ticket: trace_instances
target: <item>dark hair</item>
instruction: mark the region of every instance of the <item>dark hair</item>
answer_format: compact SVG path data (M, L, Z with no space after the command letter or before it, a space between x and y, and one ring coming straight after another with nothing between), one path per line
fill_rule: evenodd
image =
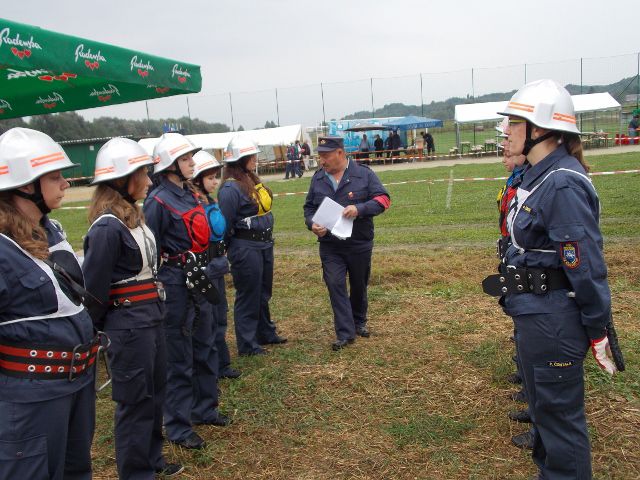
M226 164L223 173L223 182L231 178L238 182L238 184L242 192L258 205L255 196L255 186L262 181L254 172L247 169L246 164L253 155L249 155L240 158L238 161ZM266 186L265 188L270 191Z
M581 164L587 173L591 169L584 159L582 143L579 135L575 133L559 132L559 137L564 145L568 154L572 156L577 159L580 164Z

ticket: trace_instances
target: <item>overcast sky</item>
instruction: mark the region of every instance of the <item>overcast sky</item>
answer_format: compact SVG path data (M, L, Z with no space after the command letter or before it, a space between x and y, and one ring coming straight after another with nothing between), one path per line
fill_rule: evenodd
M577 1L541 0L534 2L508 1L456 1L396 0L387 2L355 0L177 0L113 0L95 3L84 0L22 0L18 2L3 1L0 17L200 65L203 78L202 93L189 98L192 116L231 124L228 92L232 92L235 128L242 124L247 128L262 126L267 119L277 121L275 91L277 87L280 124L314 124L323 119L320 83L324 84L326 118L338 118L353 111L371 109L371 77L373 84L375 109L392 102L418 104L457 95L478 94L517 88L524 82L524 63L528 63L527 78L552 77L563 83L580 83L580 60L582 56L584 84L608 83L637 73L638 31L624 16L635 14L634 2L590 0ZM150 117L179 116L187 114L184 97L149 102ZM110 115L143 118L147 113L143 103L84 111L87 117ZM422 99L419 73L423 73Z

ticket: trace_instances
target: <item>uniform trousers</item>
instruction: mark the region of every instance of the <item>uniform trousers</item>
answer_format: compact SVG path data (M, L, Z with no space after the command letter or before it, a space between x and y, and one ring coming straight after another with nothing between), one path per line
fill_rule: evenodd
M529 411L535 427L533 459L546 480L591 480L591 466L590 449L584 405L583 361L589 346L589 341L580 319L580 311L575 311L544 314L531 314L514 316L517 333L516 340L518 353L529 404Z
M29 403L19 403L0 401L0 480L28 479L33 480L91 480L91 446L95 424L95 387L93 382L89 382L85 387L71 394L45 401Z
M171 441L179 442L185 440L192 432L192 419L203 422L208 420L202 416L213 417L217 416L218 395L217 390L217 373L215 369L214 339L212 332L212 318L210 305L194 293L195 299L191 299L190 294L184 285L165 284L166 296L165 330L167 343L167 383L164 416L164 423L167 436ZM200 313L196 321L195 302L200 306ZM195 336L203 335L194 341Z
M229 349L226 340L226 333L228 325L227 314L228 316L228 304L225 292L225 280L224 275L210 280L219 292L221 299L220 303L216 305L212 305L212 309L214 318L214 322L216 326L215 335L215 343L218 354L218 373L231 365L231 359Z
M367 288L370 276L372 252L371 248L363 251L328 244L321 242L319 249L323 272L323 278L327 286L333 311L336 336L338 340L347 340L355 338L357 328L364 326L367 321L368 300L367 295ZM347 289L346 278L348 273L349 280L349 293Z
M233 240L228 251L228 257L231 264L231 271L236 291L234 309L234 320L237 345L239 354L250 354L262 350L261 344L269 343L277 338L276 328L270 317L269 302L272 295L273 275L274 262L273 257L273 245L271 244L266 248L254 248L246 244Z
M105 330L112 342L109 351L112 374L112 398L117 404L115 411L115 440L116 460L119 478L123 480L154 480L156 469L164 468L165 464L162 454L163 439L162 426L166 381L166 356L165 333L162 324L145 328L131 329Z

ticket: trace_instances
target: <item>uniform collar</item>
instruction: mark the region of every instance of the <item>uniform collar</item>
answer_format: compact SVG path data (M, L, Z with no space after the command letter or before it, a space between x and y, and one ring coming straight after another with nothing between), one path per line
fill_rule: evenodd
M521 187L527 189L528 186L534 185L539 178L542 177L555 168L561 159L566 155L566 151L563 145L559 145L556 149L535 165L527 169Z
M182 197L187 194L187 189L183 187L184 188L182 188L178 186L167 178L168 177L164 176L161 178L161 182L164 187L172 193L181 197Z

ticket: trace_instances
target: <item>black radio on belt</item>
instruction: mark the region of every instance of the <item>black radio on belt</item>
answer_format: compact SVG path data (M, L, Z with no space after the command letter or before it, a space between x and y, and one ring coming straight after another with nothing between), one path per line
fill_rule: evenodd
M550 269L530 268L523 267L521 268L504 268L502 273L486 277L482 283L483 291L487 294L498 297L511 294L515 294L532 293L538 295L546 294L549 290L564 289L572 289L571 285L563 270Z
M208 250L209 259L216 258L224 255L226 250L226 246L223 240L216 242L210 242Z

